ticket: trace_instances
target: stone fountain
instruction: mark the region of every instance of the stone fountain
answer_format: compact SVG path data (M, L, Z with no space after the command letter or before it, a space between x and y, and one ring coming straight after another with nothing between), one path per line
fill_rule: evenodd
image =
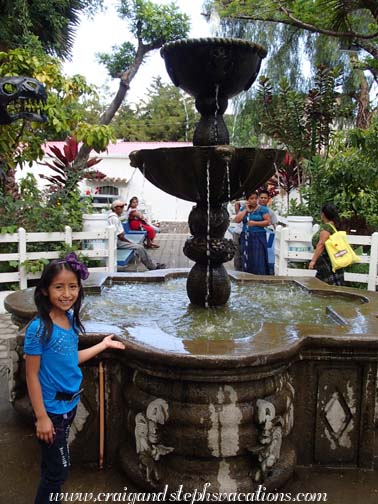
M139 488L154 492L168 492L162 500L181 500L187 491L198 500L203 489L215 496L209 500L239 500L234 496L258 491L260 485L272 492L290 480L296 465L372 469L377 466L378 452L378 337L378 293L343 287L333 288L316 279L261 278L245 273L232 272L232 281L247 285L251 303L266 282L295 285L299 290L330 298L339 296L343 299L337 311L329 309L338 324L334 326L304 323L267 323L256 333L246 332L233 339L207 340L204 327L194 339L184 335L182 342L165 334L149 321L148 308L142 307L143 328L137 336L134 328L128 326L128 300L121 302L123 317L118 315L119 324L87 324L87 334L80 337L81 348L100 342L104 333L113 332L126 343L125 352L108 352L100 356L105 372L105 425L106 459L109 464L119 461L128 479ZM190 300L197 305L223 305L228 299L231 284L222 264L232 255L232 247L223 237L229 219L223 203L257 187L270 175L281 152L234 148L228 145L228 134L221 117L229 97L250 86L255 78L265 51L261 47L241 41L204 39L197 41L182 41L164 46L162 53L173 81L194 95L202 117L194 138L194 148L134 152L133 163L141 169L149 180L169 193L196 203L189 219L192 235L185 247L186 254L197 262L188 277L187 288ZM84 388L75 425L71 453L74 462L96 461L100 436L98 430L100 414L97 358L84 365ZM166 282L187 272L168 270L143 273L93 273L85 283L85 291L99 294L119 282ZM11 399L16 409L26 415L30 409L26 394L22 330L10 348L13 358L10 376ZM4 303L22 329L35 313L32 288L9 295ZM213 310L228 309L229 303Z
M191 303L202 306L218 306L226 303L230 294L230 281L223 264L233 258L234 246L231 240L224 239L224 235L229 225L229 216L224 203L258 189L274 172L276 163L282 159L283 151L268 149L236 148L229 145L229 136L223 117L229 99L252 85L257 76L266 51L263 47L243 40L210 38L182 40L167 44L160 50L173 83L195 98L195 106L202 116L195 130L193 140L194 147L135 151L130 154L131 165L139 168L147 179L162 190L176 197L197 203L189 215L189 227L192 235L185 244L184 254L196 263L188 275L187 292Z

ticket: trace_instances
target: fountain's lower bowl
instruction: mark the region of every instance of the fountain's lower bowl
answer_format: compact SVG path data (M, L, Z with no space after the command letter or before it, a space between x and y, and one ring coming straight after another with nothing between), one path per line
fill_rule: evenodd
M262 483L267 490L279 488L291 477L297 462L302 465L343 466L372 468L375 454L374 437L378 343L377 332L378 294L343 288L332 288L315 279L295 280L302 287L322 295L354 297L357 305L340 311L340 318L350 322L348 326L332 329L305 326L293 336L289 323L286 332L278 325L269 324L253 338L209 341L198 334L197 338L183 342L172 339L170 346L146 321L146 330L127 338L125 353L113 352L101 356L105 369L106 438L109 463L118 454L127 476L139 487L154 491L167 491L168 497L182 487L182 492L199 492L208 484L207 491L217 495L236 492L252 492ZM73 456L82 460L89 452L93 457L98 441L97 367L93 361L84 368L84 392L79 410L79 429L72 447ZM32 289L9 295L4 305L19 320L30 319L35 311L31 301ZM188 271L168 271L147 274L114 274L111 281L162 281L172 277L187 275ZM103 338L103 332L113 331L120 334L120 326L100 328L102 324L89 328L90 333L81 337L81 346L86 347ZM288 282L281 278L260 278L253 275L236 273L230 276L236 281L251 282L251 292L259 292L259 282ZM23 389L23 359L15 373L14 402L19 406ZM86 284L86 288L100 291L108 275L96 274ZM361 313L366 318L365 333L351 332L354 323L358 326ZM22 356L22 335L18 350Z
M240 197L255 190L265 183L275 172L276 165L284 159L285 151L273 149L238 148L227 145L218 145L220 146L165 148L133 151L129 156L131 165L139 168L150 182L165 192L182 199L204 204L221 204Z

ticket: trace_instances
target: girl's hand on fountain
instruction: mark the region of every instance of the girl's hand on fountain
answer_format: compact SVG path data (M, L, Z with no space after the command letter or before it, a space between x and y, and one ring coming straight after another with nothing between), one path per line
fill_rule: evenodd
M105 346L105 348L111 348L116 349L123 350L126 348L124 344L124 343L121 342L116 340L111 339L115 336L112 334L107 336L103 339L103 343Z

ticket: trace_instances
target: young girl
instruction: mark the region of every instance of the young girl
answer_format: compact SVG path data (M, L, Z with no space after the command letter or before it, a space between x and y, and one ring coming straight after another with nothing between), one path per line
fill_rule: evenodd
M144 218L143 214L138 210L138 206L139 202L137 197L132 197L129 202L127 209L128 218L131 230L137 230L144 229L147 233L146 248L159 248L159 245L153 243L158 228L148 223Z
M49 495L60 492L60 487L67 478L69 465L68 433L76 412L76 408L80 399L82 372L79 365L106 349L110 348L122 350L126 347L121 342L113 341L113 335L106 336L102 342L83 350L78 351L78 333L85 331L78 315L84 295L81 281L90 276L86 266L78 260L75 254L71 253L63 260L56 260L47 265L35 290L34 299L38 314L31 322L26 330L24 348L26 363L26 377L28 390L35 417L36 434L41 446L42 458L40 482L34 504L50 503Z

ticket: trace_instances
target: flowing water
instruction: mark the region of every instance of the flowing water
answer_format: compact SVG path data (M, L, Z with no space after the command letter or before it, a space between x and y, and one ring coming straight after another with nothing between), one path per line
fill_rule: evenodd
M272 323L285 325L308 324L316 326L333 325L337 323L327 315L326 310L328 306L337 312L337 307L350 303L356 305L358 301L335 295L328 297L312 294L293 284L234 283L228 304L224 306L206 309L188 304L185 286L186 279L182 278L159 283L138 283L118 284L104 288L101 296L86 295L82 319L93 322L113 324L123 329L154 327L158 331L183 340L203 338L210 340L219 340L238 339L248 337L260 331L264 323Z

